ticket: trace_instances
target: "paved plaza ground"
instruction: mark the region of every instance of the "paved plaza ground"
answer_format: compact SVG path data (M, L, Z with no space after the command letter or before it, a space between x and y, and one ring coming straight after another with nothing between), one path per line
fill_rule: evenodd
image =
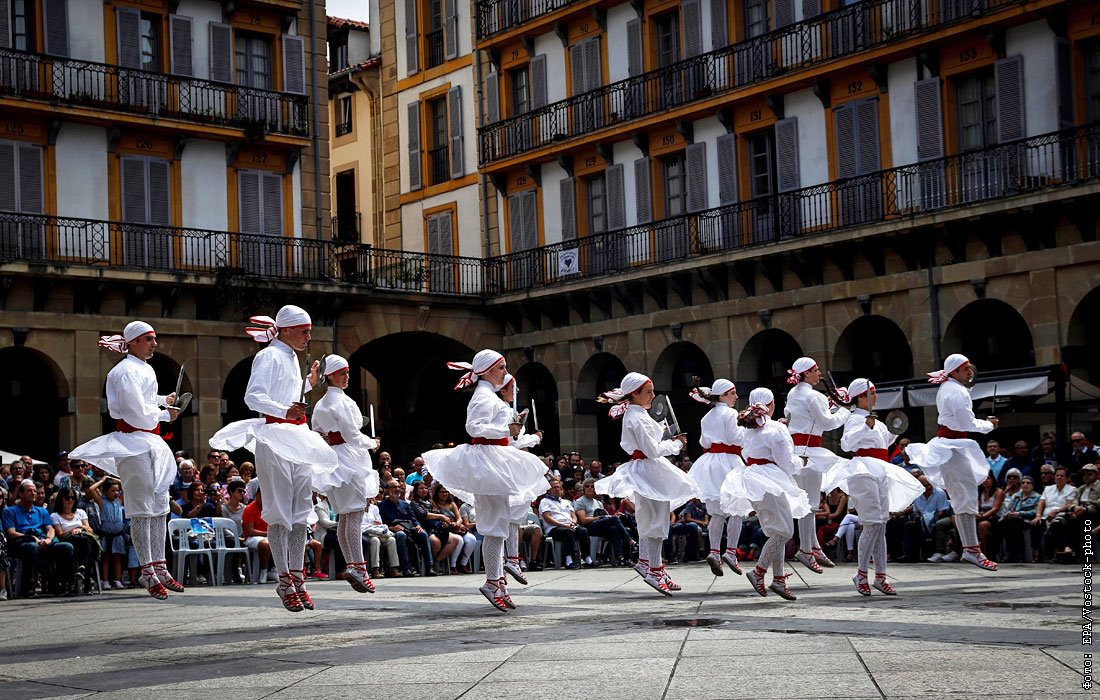
M671 599L657 595L627 568L531 573L531 585L509 587L519 609L507 614L494 611L476 590L480 578L472 576L379 580L376 595L356 594L344 581L309 584L318 610L294 614L281 609L272 585L193 588L162 603L136 591L111 591L99 596L0 603L0 697L162 700L228 700L312 698L403 699L578 698L600 700L760 698L914 698L967 697L1053 698L1098 692L1084 687L1087 646L1081 646L1084 575L1080 566L1007 565L995 575L964 564L896 565L891 570L899 597L859 597L850 581L855 565L841 565L818 576L795 563L790 581L799 601L757 597L742 576L713 577L704 564L669 567L684 590Z

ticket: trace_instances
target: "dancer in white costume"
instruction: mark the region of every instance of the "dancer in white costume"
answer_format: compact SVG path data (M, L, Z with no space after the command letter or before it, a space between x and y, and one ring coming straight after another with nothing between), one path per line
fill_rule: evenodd
M817 538L815 512L819 503L822 486L822 474L828 471L839 459L835 454L821 446L823 432L842 427L850 412L839 405L832 413L827 397L812 388L821 381L822 373L814 359L803 357L798 359L788 371L788 383L796 385L788 394L785 411L796 452L805 467L793 475L795 481L807 494L813 510L798 520L799 546L796 558L815 573L823 573L821 566L834 567L833 562L825 555Z
M318 478L314 485L318 492L325 494L330 506L337 515L337 535L339 544L347 564L346 579L355 590L362 593L376 591L363 553L362 524L366 500L378 496L380 483L378 472L373 468L369 451L378 449L379 441L362 433L363 417L361 410L345 392L350 382L350 370L348 361L339 355L328 355L324 362L325 379L329 385L327 392L316 404L312 418L312 426L336 452L340 466L334 471Z
M306 426L306 407L301 398L318 382L319 362L314 362L304 383L296 353L305 350L311 337L311 318L302 308L288 304L280 309L275 319L264 316L253 316L246 331L256 342L270 344L255 355L245 396L246 405L264 417L237 421L224 427L208 440L211 448L222 450L247 449L255 455L257 474L263 488L263 519L269 524L268 539L279 579L277 590L285 608L293 612L315 607L304 585L304 553L307 536L307 519L313 514L312 497L315 480L335 471L340 466L336 453L321 437Z
M787 586L784 571L784 553L787 541L793 536L793 520L805 516L811 509L805 492L795 484L792 476L802 468L802 461L795 455L790 433L785 425L771 419L775 407L773 392L760 386L751 392L749 397L750 407L739 414L739 424L746 428L743 449L745 469L731 471L722 486L722 509L730 514L747 515L745 501L750 503L768 540L760 552L756 566L745 574L754 590L761 596L767 596L764 580L769 568L773 569L773 581L769 589L788 600L797 599Z
M168 591L183 592L184 588L168 572L165 559L166 521L169 511L169 489L176 476L176 464L171 450L160 434L160 422L173 422L180 413L174 406L176 394L158 395L156 374L148 362L157 348L157 336L151 325L141 321L134 321L126 325L122 335L100 337L99 346L127 355L108 372L106 387L108 410L115 423L116 430L75 448L69 454L71 460L82 460L120 478L126 497L126 512L131 521L131 536L141 569L140 581L154 598L162 600L168 598Z
M939 416L937 436L926 444L910 443L905 450L911 462L919 465L933 484L948 491L955 516L956 525L964 550L962 559L989 571L997 571L997 564L987 558L981 550L977 532L976 517L978 510L978 485L985 479L989 469L983 453L977 442L969 438L969 432L989 433L1000 424L995 416L985 420L975 418L969 386L975 378L975 370L966 357L960 354L952 354L947 358L943 369L928 374L930 383L939 384L936 401Z
M891 512L900 512L923 493L923 485L903 468L888 462L888 448L898 437L889 432L886 425L871 414L876 400L876 388L866 378L857 378L847 388L847 397L856 403L845 424L841 444L843 450L856 453L852 459L838 462L824 477L823 486L827 493L838 487L850 495L849 506L858 509L863 532L858 544L858 569L853 579L857 592L866 596L872 595L868 581L868 564L873 558L875 569L874 587L887 595L897 595L886 579L887 561L886 526Z
M522 568L522 558L519 551L519 538L520 528L526 523L527 517L532 511L529 501L509 505L509 533L505 543L504 571L510 575L518 582L525 585L528 583ZM517 422L518 417L515 410L516 386L515 377L507 372L503 384L498 392L501 399L511 407L513 416L512 424L520 426L517 434L509 439L510 445L518 449L527 450L540 444L543 436L541 431L531 434L527 434L523 425Z
M529 503L547 489L546 466L538 457L509 445L509 438L519 435L519 426L514 423L514 409L498 397L495 390L503 385L507 370L504 357L494 350L482 350L475 355L472 363L450 362L448 367L465 372L454 388L460 390L472 385L476 386L467 408L466 429L472 443L426 452L422 457L431 474L456 497L465 501L476 499L478 531L483 535L483 557L487 578L479 590L493 606L502 611L515 607L507 592L504 576L503 557L505 539L514 536L518 541L518 527L514 532L510 521L513 507Z
M678 435L662 441L663 429L647 412L655 397L652 381L643 374L631 372L624 377L619 388L603 393L602 398L614 404L609 414L613 418L623 417L621 447L632 458L618 467L614 474L596 482L596 492L620 498L628 498L634 503L639 537L639 559L635 568L647 584L666 596L681 589L666 573L662 557L664 540L668 537L671 511L696 496L695 484L685 473L671 464L665 457L680 453L686 445L686 435Z
M715 576L723 576L723 561L735 574L743 574L735 554L742 527L742 517L721 510L721 488L727 475L733 470L745 468L742 456L744 429L736 423L738 416L734 407L738 398L735 385L729 379L718 379L709 387L701 387L691 390L690 395L694 400L714 407L702 418L700 444L706 452L694 462L688 473L695 485L699 498L704 502L710 519L708 524L710 551L706 560ZM726 537L726 549L722 553L719 546L724 532Z

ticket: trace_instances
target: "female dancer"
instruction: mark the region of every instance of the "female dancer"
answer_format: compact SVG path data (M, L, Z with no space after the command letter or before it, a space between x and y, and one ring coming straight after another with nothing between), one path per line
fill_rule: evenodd
M726 477L732 470L745 468L741 456L744 429L737 424L737 414L733 407L738 397L735 385L729 379L717 379L711 387L700 387L689 392L692 399L714 407L702 418L700 444L706 451L692 466L688 474L695 484L699 497L705 504L709 518L710 551L706 560L715 576L723 576L722 564L724 561L735 574L743 574L735 555L742 524L741 516L724 512L721 507L721 487ZM726 533L726 551L720 555L720 545L724 530Z
M634 504L638 527L640 552L636 570L647 584L663 594L670 595L681 588L667 576L662 559L663 544L668 535L671 511L695 496L695 483L683 472L671 464L665 457L677 454L686 446L686 436L679 435L667 440L661 440L663 429L647 412L656 397L651 380L643 374L632 372L625 376L619 388L606 392L602 396L603 400L616 404L609 412L612 418L623 417L621 446L632 458L618 467L614 474L596 482L596 493L630 499Z
M509 523L509 536L505 543L505 559L503 565L504 571L513 577L519 584L528 585L522 567L522 559L519 549L519 532L527 523L527 516L533 512L530 502L510 504ZM519 425L519 431L509 439L510 445L521 450L527 450L540 444L543 436L541 431L531 434L526 434L523 426L516 421L515 402L516 383L513 375L506 373L502 385L498 391L500 398L512 408L512 425ZM530 553L534 558L537 547ZM516 535L512 536L514 530Z
M331 508L337 515L337 539L347 564L346 579L355 591L362 593L376 591L363 552L362 523L366 501L378 495L380 483L377 471L372 466L369 451L379 449L379 441L362 433L363 416L355 401L345 394L350 381L350 368L347 359L337 355L328 355L323 363L329 388L315 406L311 425L337 453L339 465L336 471L317 477L314 484L317 491L325 495Z
M510 522L511 507L531 501L547 489L546 466L537 456L509 446L509 438L519 434L519 426L513 424L514 410L497 396L496 389L503 385L507 369L504 357L494 350L482 350L475 355L472 363L448 362L449 368L466 371L454 388L460 390L472 385L476 386L467 408L466 429L471 438L471 444L462 444L450 449L431 450L422 456L433 477L464 502L476 497L478 530L483 536L483 557L487 578L479 590L500 612L515 607L507 593L503 572L503 552L505 539L513 539L510 549L518 552L518 527Z
M746 469L731 471L723 483L721 504L724 512L746 516L749 510L756 510L760 527L769 538L761 550L756 566L745 574L755 591L762 596L768 595L763 581L769 567L773 567L773 581L769 589L788 600L796 600L786 583L784 572L784 552L786 544L793 534L792 519L804 517L811 509L806 493L791 478L802 466L801 460L796 457L790 433L785 425L771 419L775 407L773 394L769 389L761 387L753 390L749 397L750 406L739 415L739 424L746 428L743 452Z
M851 460L838 462L825 476L824 488L828 491L838 487L847 492L856 505L864 532L858 544L858 569L853 579L857 592L865 596L871 595L867 575L869 562L873 557L875 569L874 587L887 595L897 595L886 579L887 558L886 527L891 512L901 512L924 492L921 483L904 469L887 462L888 448L898 438L871 414L876 398L875 386L866 378L857 378L848 387L848 398L857 402L845 424L841 448L856 454Z
M793 475L796 484L804 490L813 504L817 504L821 493L822 474L828 471L839 459L835 454L821 446L823 432L842 427L849 414L849 410L838 406L836 412L830 412L829 399L812 388L821 381L822 373L814 359L803 357L798 359L788 371L788 383L796 385L789 392L785 411L796 452L804 466ZM815 516L812 512L798 519L799 547L796 558L815 573L823 573L821 566L832 567L833 563L823 552L817 538Z

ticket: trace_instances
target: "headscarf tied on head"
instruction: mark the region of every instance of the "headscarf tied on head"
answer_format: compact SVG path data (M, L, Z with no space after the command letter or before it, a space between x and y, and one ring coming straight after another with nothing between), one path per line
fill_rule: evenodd
M857 378L851 382L846 391L846 398L851 401L855 401L858 397L868 393L870 390L875 388L873 383L865 378Z
M796 385L802 380L802 374L815 368L817 364L812 358L806 357L801 357L796 360L788 371L788 376L787 381L789 384Z
M690 398L700 403L709 405L715 403L719 397L734 388L734 383L727 379L718 379L713 383L711 387L697 387L692 389L689 393Z
M622 380L619 387L602 393L600 397L607 402L614 404L607 414L613 419L618 419L625 413L627 406L627 398L652 381L646 375L636 372L630 372Z
M765 387L757 387L750 392L748 400L749 404L748 408L741 414L742 418L748 418L752 419L758 429L767 423L768 407L774 400L774 395L772 391Z
M350 367L349 363L344 357L334 354L325 355L323 363L325 375L327 377L340 371Z
M964 366L968 365L969 361L967 357L961 354L956 353L947 357L945 361L944 368L935 372L927 373L929 383L937 384L941 384L947 380L949 374Z
M121 354L126 354L128 343L146 334L155 332L151 325L143 321L133 321L125 326L123 333L119 335L101 336L98 342L99 346Z
M474 356L472 363L458 361L446 363L449 369L465 372L456 384L454 390L461 390L476 383L479 377L487 372L504 360L503 355L496 351L489 349L483 349Z
M249 321L251 325L246 327L245 332L259 343L268 343L276 338L280 330L302 326L312 326L311 316L303 309L294 305L286 305L280 309L274 320L269 316L259 315L250 317Z

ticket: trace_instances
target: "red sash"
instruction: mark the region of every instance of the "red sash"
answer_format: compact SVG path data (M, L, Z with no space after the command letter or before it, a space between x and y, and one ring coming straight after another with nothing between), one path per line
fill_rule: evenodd
M855 455L858 457L869 457L878 459L884 461L888 461L888 449L872 448L862 448L855 451Z
M334 446L347 443L339 431L333 431L322 436L330 446Z
M822 435L813 435L801 433L796 433L792 435L794 445L799 446L804 446L813 448L822 446Z
M117 419L115 425L116 431L124 433L145 432L157 435L160 435L160 423L153 430L148 430L135 427L127 423L121 419Z
M965 439L969 437L968 433L964 431L956 431L939 424L937 433L937 437L953 439Z
M733 454L738 456L742 456L742 446L738 445L729 445L721 443L712 443L711 447L707 451L708 453L729 454Z
M509 439L507 438L494 439L477 437L471 437L471 444L476 445L484 445L509 446Z
M747 466L759 465L766 464L774 464L773 460L758 458L748 458L746 461Z
M631 458L635 460L642 460L648 458L644 453L639 450L634 450L631 455Z
M291 419L275 417L275 416L266 415L264 416L266 424L289 424L300 425L305 424L307 421L305 415L298 419Z

